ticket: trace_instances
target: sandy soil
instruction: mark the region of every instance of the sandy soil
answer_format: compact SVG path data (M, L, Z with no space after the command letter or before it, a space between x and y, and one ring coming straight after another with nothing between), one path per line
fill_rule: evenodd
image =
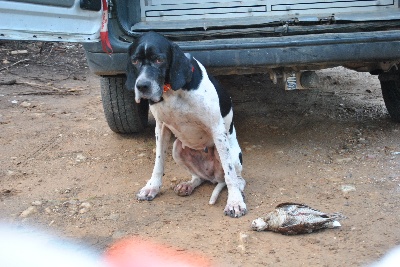
M161 194L151 202L137 202L134 196L150 176L154 160L154 120L142 134L128 136L115 134L108 128L103 115L98 77L89 72L81 45L42 43L4 42L0 44L0 221L24 226L32 225L78 241L102 251L118 239L131 235L143 237L174 247L177 251L200 252L220 266L361 266L376 260L392 247L400 244L399 218L400 194L400 125L391 122L384 106L377 77L338 68L320 71L321 87L308 91L283 91L282 86L272 84L267 75L221 76L220 80L233 96L238 139L244 153L244 177L247 181L246 194L248 214L238 220L222 215L228 193L224 190L214 207L207 204L214 186L207 184L201 186L189 197L178 197L171 189L177 182L188 179L189 175L175 164L169 154ZM272 210L277 204L288 201L304 203L326 212L340 212L347 216L340 229L332 229L306 235L286 236L270 232L253 232L249 226L252 220ZM11 55L15 50L27 50L26 54Z

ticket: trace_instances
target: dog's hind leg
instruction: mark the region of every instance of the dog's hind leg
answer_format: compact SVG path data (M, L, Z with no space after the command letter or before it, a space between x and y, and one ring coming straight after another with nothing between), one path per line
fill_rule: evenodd
M219 182L215 187L210 198L209 203L211 205L215 204L216 201L221 191L225 188L226 184L225 182Z
M187 196L191 194L195 188L201 184L206 180L212 180L214 177L214 149L209 147L208 152L196 150L187 147L183 148L182 143L179 139L176 139L173 146L173 157L176 162L177 163L186 169L191 173L192 177L190 181L183 182L177 185L173 190L180 196Z
M191 194L195 188L202 184L204 180L197 176L193 175L191 181L184 182L180 183L176 186L175 185L174 191L177 195L182 196L187 196Z

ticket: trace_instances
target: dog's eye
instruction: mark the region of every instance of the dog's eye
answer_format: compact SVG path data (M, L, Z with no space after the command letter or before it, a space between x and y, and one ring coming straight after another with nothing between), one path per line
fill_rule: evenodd
M131 61L133 65L137 65L139 63L139 59L135 58L131 60Z
M157 58L156 61L157 64L160 64L164 62L165 61L161 58Z

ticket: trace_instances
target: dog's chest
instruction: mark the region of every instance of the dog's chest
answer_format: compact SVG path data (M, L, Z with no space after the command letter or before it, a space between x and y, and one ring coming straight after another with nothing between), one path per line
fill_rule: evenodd
M211 133L212 128L218 119L216 112L218 113L219 108L214 106L215 101L209 102L210 99L208 95L190 92L181 91L179 92L172 92L164 97L164 101L151 105L150 110L157 121L164 123L181 142L185 146L195 149L204 149L204 147L210 147L214 145Z

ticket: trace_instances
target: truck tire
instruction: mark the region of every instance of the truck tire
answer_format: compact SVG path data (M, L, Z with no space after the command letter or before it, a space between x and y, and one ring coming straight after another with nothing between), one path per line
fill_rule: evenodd
M133 91L128 91L125 87L126 76L103 76L100 78L102 102L105 116L108 124L111 130L117 133L124 134L128 134L141 132L147 126L148 120L148 114L149 106L148 101L142 100L138 105L135 101Z
M385 73L380 73L379 77L381 85L382 93L385 105L392 120L396 122L400 122L400 70L392 70Z

